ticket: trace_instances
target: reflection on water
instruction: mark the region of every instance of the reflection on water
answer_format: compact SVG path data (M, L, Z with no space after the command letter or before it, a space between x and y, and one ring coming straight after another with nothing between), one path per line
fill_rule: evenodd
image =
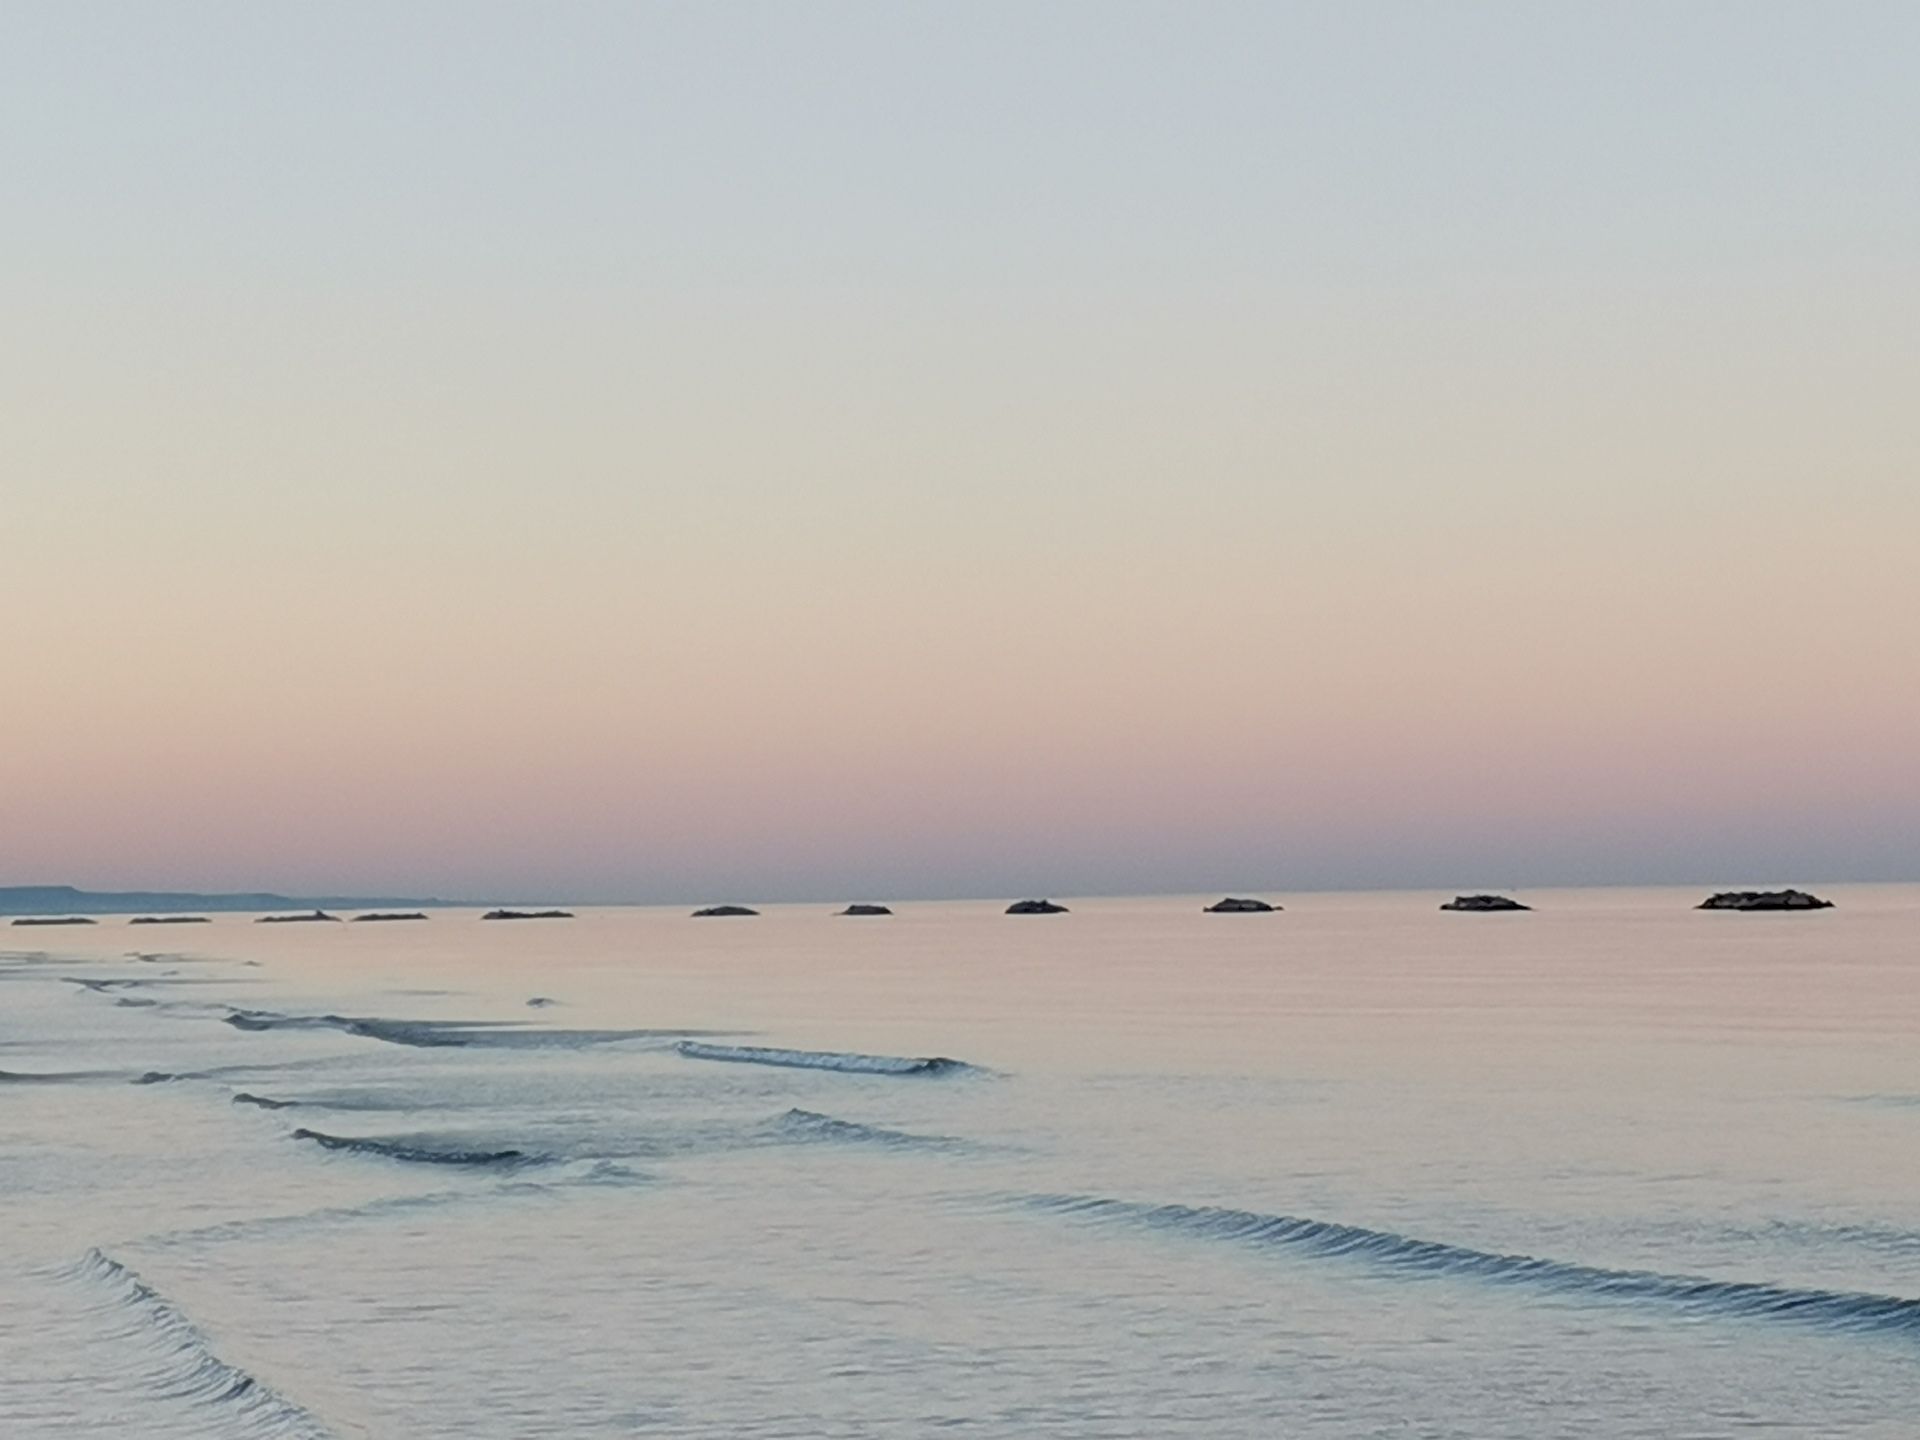
M1701 914L1691 891L1536 894L1526 916L1441 914L1432 895L1292 896L1281 914L1203 916L1192 897L1080 901L1044 925L1004 917L1001 905L926 904L850 928L821 907L770 907L756 920L709 927L675 909L586 912L565 928L480 925L467 913L401 927L196 927L191 954L112 954L113 925L47 934L0 960L1 1433L11 1436L918 1436L942 1428L988 1437L1246 1436L1623 1437L1745 1433L1909 1437L1920 1388L1920 888L1856 887L1819 915Z

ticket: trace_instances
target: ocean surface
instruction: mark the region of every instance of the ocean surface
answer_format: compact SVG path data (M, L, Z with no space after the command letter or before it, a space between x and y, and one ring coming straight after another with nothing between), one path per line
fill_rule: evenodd
M482 922L465 910L414 923L260 926L231 915L199 927L0 929L0 1436L36 1437L1073 1437L1877 1437L1920 1436L1920 887L1821 887L1840 908L1808 915L1696 912L1702 889L1533 892L1531 914L1442 914L1442 893L1283 896L1284 914L1202 915L1203 896L1072 901L1069 915L1009 917L989 903L904 904L892 918L836 918L831 905L770 906L756 919L690 919L684 909L583 910L574 921Z

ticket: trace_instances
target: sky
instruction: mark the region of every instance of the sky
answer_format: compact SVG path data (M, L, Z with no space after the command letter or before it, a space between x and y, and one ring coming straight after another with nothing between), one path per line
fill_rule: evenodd
M1897 3L983 0L709 4L9 0L0 37L0 882L607 900L730 900L1360 887L1920 879L1920 7Z

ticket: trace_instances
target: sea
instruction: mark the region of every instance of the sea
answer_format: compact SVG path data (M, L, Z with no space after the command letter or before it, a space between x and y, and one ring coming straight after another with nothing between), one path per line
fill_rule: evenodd
M1833 886L1820 913L1700 912L1703 888L1533 891L1529 913L1442 913L1440 892L1276 895L1278 914L1203 914L1211 896L1063 899L1067 914L1008 917L1003 902L899 903L891 916L838 917L835 905L767 905L758 916L693 919L685 908L582 909L571 919L484 922L472 909L401 923L94 925L0 933L0 1437L730 1438L1385 1437L1449 1440L1920 1436L1920 886Z

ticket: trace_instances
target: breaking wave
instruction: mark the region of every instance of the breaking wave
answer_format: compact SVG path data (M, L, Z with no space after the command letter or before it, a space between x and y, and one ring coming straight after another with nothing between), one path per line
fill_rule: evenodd
M476 1168L510 1167L514 1168L548 1162L552 1157L534 1154L517 1148L485 1149L452 1148L408 1137L390 1139L340 1136L300 1127L292 1132L291 1138L310 1141L326 1149L369 1155L405 1162Z
M505 1021L459 1021L407 1020L336 1015L289 1015L270 1011L230 1009L224 1018L227 1024L243 1031L267 1031L285 1029L326 1029L400 1045L419 1048L464 1047L566 1049L628 1041L666 1041L718 1032L678 1029L558 1030Z
M1416 1274L1466 1278L1578 1296L1658 1304L1688 1314L1802 1322L1848 1330L1920 1333L1920 1299L1610 1268L1494 1252L1339 1223L1223 1208L1149 1204L1097 1197L1044 1194L1024 1202L1054 1213L1128 1223L1240 1243L1294 1249L1330 1258L1353 1258Z
M226 1023L239 1030L251 1032L327 1029L418 1047L461 1046L470 1043L469 1031L476 1027L429 1021L409 1022L359 1018L330 1014L306 1016L281 1014L276 1012L234 1009L225 1016Z
M703 1060L881 1075L940 1075L975 1071L976 1067L945 1057L906 1057L794 1050L763 1047L714 1044L684 1039L676 1047L682 1056Z
M153 1387L171 1398L220 1408L252 1432L292 1440L330 1440L331 1433L317 1418L245 1371L228 1364L213 1352L204 1336L180 1310L133 1271L97 1249L90 1249L70 1271L71 1277L101 1287L118 1306L137 1315L160 1353L160 1362L146 1378Z

